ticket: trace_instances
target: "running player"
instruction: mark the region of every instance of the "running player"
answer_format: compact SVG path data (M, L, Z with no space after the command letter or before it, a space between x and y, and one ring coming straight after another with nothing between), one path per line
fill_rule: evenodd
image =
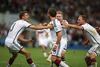
M87 56L86 54L85 60L88 67L97 67L96 56L100 54L100 35L99 35L94 27L87 23L87 19L85 15L80 15L78 18L77 23L78 21L78 25L76 25L64 23L62 24L65 25L67 27L69 27L77 29L82 30L84 34L85 34L89 41L87 42L90 42L92 46L88 51Z
M62 36L62 32L60 31L62 31L62 27L60 23L61 22L57 20L56 17L56 10L53 8L49 8L48 11L48 15L51 21L50 22L48 25L49 26L35 26L35 29L45 29L50 28L50 29L52 40L53 43L51 44L55 44L54 45L52 49L52 58L51 56L52 63L55 63L57 67L61 66L64 67L69 67L69 66L59 59L58 59L61 55L61 53L59 52L61 49L60 45L61 47L60 42ZM51 65L51 67L52 67L52 66Z
M22 47L17 41L18 40L18 36L20 40L24 42L31 42L31 40L27 40L20 38L19 36L21 33L24 29L28 27L29 28L33 28L29 26L31 25L31 24L27 22L29 17L28 12L27 11L23 11L19 13L19 16L20 20L15 21L12 25L7 36L5 41L5 45L9 50L12 54L12 56L9 60L7 67L10 67L12 65L18 54L19 53L23 54L23 56L24 54L28 63L28 65L29 63L31 67L36 67L32 60L30 56L30 54L24 47L23 49L23 45Z
M61 51L60 53L61 47L59 46L61 46L60 42L62 37L62 27L60 23L61 22L57 20L56 17L56 10L53 8L49 8L48 11L48 15L51 21L50 22L49 24L50 28L49 26L51 33L51 35L53 43L51 44L55 44L54 45L51 52L52 52L52 58L51 56L52 63L55 63L57 67L61 66L64 67L68 67L68 65L64 63L64 62L59 59L58 59L61 55ZM52 66L51 65L51 67L52 67Z
M47 57L46 48L47 47L49 43L48 38L49 36L48 29L44 29L40 30L36 30L36 36L38 43L39 41L39 46L41 46L43 53L44 57ZM44 26L46 25L44 24L48 25L45 23L40 24Z
M62 52L61 56L61 60L64 61L65 61L65 55L67 47L67 40L68 42L67 33L66 34L67 30L62 24L64 22L65 23L69 23L65 20L63 20L63 13L61 11L57 11L57 15L56 16L57 18L60 22L63 28L62 29L62 36L60 44L61 42L61 50L62 48L61 52Z
M63 26L62 31L62 37L60 42L61 46L61 48L60 52L62 53L61 56L61 60L65 62L65 55L67 47L67 43L68 39L67 38L67 32L66 34L67 30L68 29L65 29L63 25L62 28ZM63 20L63 13L61 11L57 11L56 18L60 21L61 25L62 25L63 22L68 23L66 20ZM50 57L51 59L51 55L49 55L47 59L47 61L51 62Z

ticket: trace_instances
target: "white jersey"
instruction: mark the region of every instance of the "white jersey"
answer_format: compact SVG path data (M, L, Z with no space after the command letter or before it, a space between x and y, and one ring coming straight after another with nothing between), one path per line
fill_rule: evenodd
M49 24L52 24L54 27L55 28L50 30L51 34L52 41L55 42L56 42L57 38L57 34L56 33L62 30L62 25L61 27L60 21L59 21L56 19L52 20Z
M31 25L31 24L23 20L19 20L15 22L14 22L11 27L5 41L6 42L12 43L13 42L17 42L18 36L22 33L24 29L30 25Z
M67 33L67 29L66 28L62 28L62 38L65 38L63 39L68 40L67 35L66 31ZM61 21L67 23L69 23L65 20Z
M89 40L93 47L96 43L97 44L100 45L100 36L97 32L96 29L89 24L87 23L86 23L83 25L82 26L84 29L84 31L83 31L86 36Z
M42 38L40 39L46 38L46 33L47 33L45 29L41 29L43 30L37 30L36 32L36 36L37 34L38 38Z

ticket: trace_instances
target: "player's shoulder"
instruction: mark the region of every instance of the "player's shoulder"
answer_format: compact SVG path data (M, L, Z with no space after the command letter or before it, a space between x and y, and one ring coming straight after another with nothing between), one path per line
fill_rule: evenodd
M94 27L90 25L91 24L86 23L82 25L81 26L85 27L83 26L88 27Z
M66 20L61 20L64 22L68 23L68 21Z
M23 23L21 22L28 23L27 21L23 20L18 20L15 22Z
M55 19L55 22L61 22L57 19Z
M60 24L60 21L57 19L55 19L51 21L50 20L49 24L53 25L57 24L56 25Z

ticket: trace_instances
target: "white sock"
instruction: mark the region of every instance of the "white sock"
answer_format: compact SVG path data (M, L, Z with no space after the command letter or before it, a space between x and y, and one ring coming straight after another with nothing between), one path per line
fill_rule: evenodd
M94 65L94 67L97 67L97 62L95 62Z
M91 65L87 67L97 67L97 62L96 62Z
M45 52L43 52L44 57L47 57L47 53Z
M29 67L35 67L37 66L33 63L29 65L31 66Z
M11 65L9 64L5 67L11 67Z
M97 62L94 62L92 65L92 67L97 67Z
M60 62L60 66L66 67L70 67L62 61Z
M51 55L50 53L47 59L49 59L50 61L51 57Z

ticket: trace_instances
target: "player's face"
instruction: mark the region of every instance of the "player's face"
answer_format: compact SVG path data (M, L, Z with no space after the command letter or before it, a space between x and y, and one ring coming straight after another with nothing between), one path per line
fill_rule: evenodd
M62 14L56 14L56 18L60 21L64 20L63 19L63 18Z
M23 17L23 19L27 21L29 17L29 14L27 13L25 13Z
M78 25L82 25L84 22L84 21L80 15L77 21L78 23Z

